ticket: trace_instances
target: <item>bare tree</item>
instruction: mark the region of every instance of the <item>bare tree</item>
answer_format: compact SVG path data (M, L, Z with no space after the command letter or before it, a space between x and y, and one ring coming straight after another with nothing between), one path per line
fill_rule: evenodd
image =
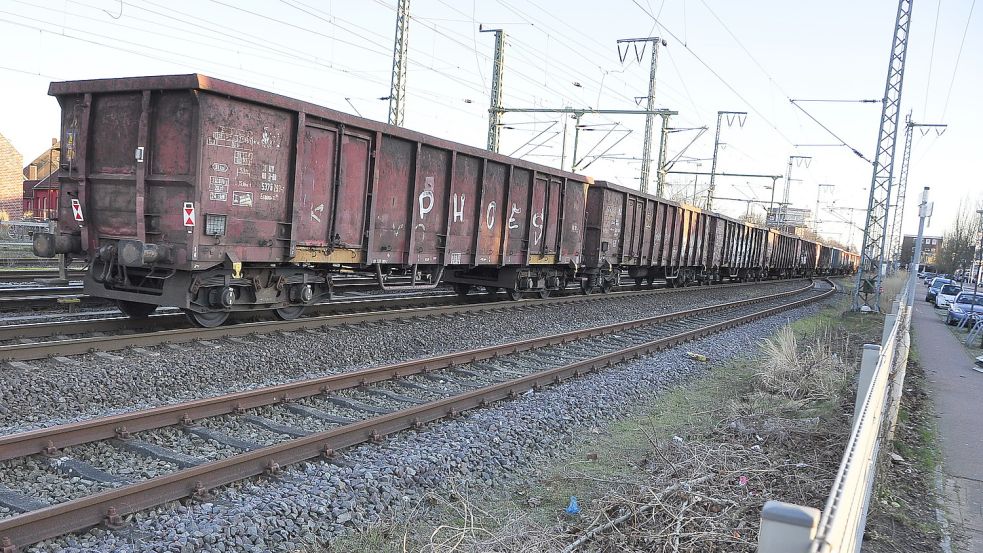
M983 208L983 201L973 201L969 198L965 198L960 203L960 207L943 237L942 244L936 256L936 266L941 273L954 274L958 271L968 271L972 266L977 245L979 240L980 224L980 216L976 210Z

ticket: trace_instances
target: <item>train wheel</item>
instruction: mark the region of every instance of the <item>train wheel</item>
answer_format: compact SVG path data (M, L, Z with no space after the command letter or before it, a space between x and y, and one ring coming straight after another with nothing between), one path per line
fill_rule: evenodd
M610 293L614 286L614 282L613 279L602 279L601 284L601 292L605 294Z
M292 306L274 309L273 312L276 318L284 321L297 319L302 315L305 310L305 306Z
M520 301L522 298L522 292L517 289L507 289L507 293L509 297L512 301Z
M641 288L643 284L643 278L639 277L634 279L636 288Z
M196 325L205 328L212 328L220 326L225 323L229 316L229 312L209 312L203 313L187 310L185 312L190 321Z
M552 292L548 289L539 289L538 294L541 299L546 299L550 297L551 293Z
M471 285L462 283L453 283L452 286L456 294L463 297L468 295L471 289Z
M498 294L500 289L497 287L489 286L485 286L485 292L489 295L494 296Z
M146 318L156 310L158 306L157 305L123 300L117 300L117 306L122 313L132 319L142 319Z
M594 293L594 284L589 278L585 278L580 280L580 293L586 296L588 296Z

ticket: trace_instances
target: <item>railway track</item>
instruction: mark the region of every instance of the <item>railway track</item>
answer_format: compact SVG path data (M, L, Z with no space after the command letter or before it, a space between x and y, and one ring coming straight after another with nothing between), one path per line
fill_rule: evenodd
M0 341L19 341L0 345L0 361L24 361L97 352L108 352L140 347L266 334L283 331L294 331L340 325L433 315L493 310L508 308L512 303L499 301L500 296L473 294L463 298L454 294L405 297L365 297L337 303L328 303L313 307L311 316L289 321L259 321L228 325L206 329L190 326L183 314L177 313L154 315L143 321L120 317L23 324L0 327ZM600 295L586 295L574 294L543 299L527 299L517 304L523 306L595 301L613 298L673 293L705 293L708 289L703 286L677 289L628 290ZM718 290L759 286L756 282L715 286L709 289ZM85 335L76 338L69 335Z
M53 278L57 278L59 274L57 269L43 269L41 270L0 270L0 282L32 282L38 279ZM85 269L69 269L67 273L68 280L80 280L85 274Z
M81 306L89 307L103 305L111 305L112 301L93 297L83 294L81 285L22 287L0 288L0 312L27 310L59 308L66 308L70 309Z
M110 306L116 305L113 300L90 296L84 293L82 285L68 285L64 286L49 286L0 288L0 312L6 312L18 310L40 310L56 308ZM353 293L377 290L378 285L375 278L352 278L340 279L335 288L336 292L341 295ZM79 278L85 275L81 273Z
M330 460L339 449L364 442L379 442L384 436L480 407L675 345L827 297L836 290L829 281L821 290L809 285L792 291L490 347L310 379L0 437L0 461L30 458L10 470L26 480L22 489L0 488L0 505L19 514L0 520L0 538L4 547L14 548L100 524L118 528L126 515L184 497L207 499L215 487L262 474L274 475L285 465L315 458ZM49 472L89 483L87 491L66 502L50 505L31 491L36 468ZM95 448L166 465L161 475L143 479L92 464L86 456ZM206 456L199 447L204 441L220 446ZM241 435L243 427L252 428L247 439Z

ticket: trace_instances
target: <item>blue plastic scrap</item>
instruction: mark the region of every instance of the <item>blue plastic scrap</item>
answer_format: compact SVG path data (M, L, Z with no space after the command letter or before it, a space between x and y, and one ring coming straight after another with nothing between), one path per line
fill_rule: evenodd
M576 496L571 496L569 504L566 510L566 514L572 515L579 514L580 510Z

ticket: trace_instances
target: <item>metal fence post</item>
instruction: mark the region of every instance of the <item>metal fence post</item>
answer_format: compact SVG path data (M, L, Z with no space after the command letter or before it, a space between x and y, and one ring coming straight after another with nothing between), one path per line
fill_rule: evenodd
M856 423L857 418L860 414L863 404L873 380L876 371L881 350L881 346L873 344L864 344L860 373L858 378L857 393L855 402L854 417L854 423Z
M807 553L815 536L821 512L814 508L796 505L773 500L768 500L762 510L758 544L758 553Z

